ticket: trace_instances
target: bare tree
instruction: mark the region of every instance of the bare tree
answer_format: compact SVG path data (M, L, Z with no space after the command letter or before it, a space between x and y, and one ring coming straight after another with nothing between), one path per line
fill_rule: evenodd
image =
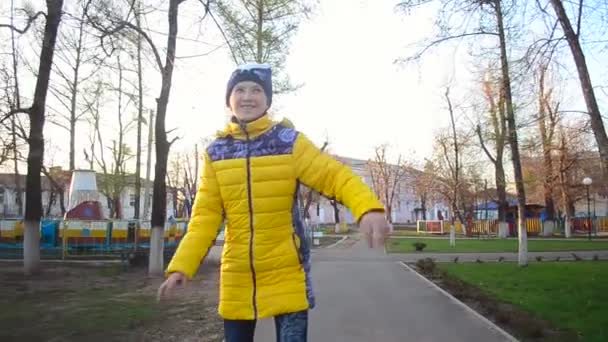
M485 36L498 38L498 50L500 54L501 77L505 103L508 134L507 139L511 149L511 157L518 201L518 222L519 250L518 261L520 266L527 266L527 239L526 216L526 200L520 156L517 128L513 101L510 70L507 52L507 38L505 24L504 4L508 0L439 0L441 4L441 12L442 18L438 22L442 32L440 37L426 44L422 50L406 60L419 59L426 51L447 41L459 40L465 38ZM452 26L454 17L452 9L468 17L478 16L478 27L471 29L467 26L472 20L466 20L466 26ZM431 0L407 0L400 3L398 7L409 10L422 4L430 3ZM464 30L459 32L454 32L455 28ZM512 8L516 5L511 1Z
M578 1L578 15L576 32L567 14L562 0L549 0L552 6L564 33L572 54L576 66L584 97L591 126L602 161L603 178L608 180L608 137L605 130L604 124L590 76L584 52L582 48L580 39L581 31L581 25L584 7L583 0Z
M463 207L463 167L461 162L462 152L462 142L457 131L453 105L450 96L450 88L446 87L444 95L447 104L450 117L450 124L451 136L439 136L437 141L441 148L441 155L447 169L449 176L450 184L450 188L445 197L449 200L454 215L451 220L453 224L455 217L464 225L465 221L462 211Z
M406 169L404 161L400 154L396 164L392 164L388 161L387 154L388 145L384 144L376 147L374 160L368 160L368 167L372 180L374 190L385 206L387 220L392 223L392 213L395 196L398 196L402 182L403 182Z
M556 146L557 152L556 168L557 178L557 186L559 190L560 196L559 204L560 210L567 219L575 216L575 210L574 205L576 201L584 197L584 192L580 183L582 178L586 176L591 176L600 183L594 186L600 189L605 188L605 182L600 178L602 170L598 166L597 153L591 153L592 147L588 139L589 135L584 131L588 131L588 124L581 122L574 122L567 125L560 121L557 129L558 133Z
M142 150L141 146L142 134L142 125L144 122L143 111L144 113L143 102L143 84L142 61L142 43L143 37L138 33L136 43L137 49L136 60L137 58L138 98L137 134L136 162L135 181L135 194L134 219L140 219L141 187L141 154ZM138 32L142 29L141 22L142 0L133 0L132 7L135 7L135 19ZM151 125L151 122L147 122L148 125Z
M61 110L58 114L62 121L55 120L51 122L68 131L70 135L69 156L69 170L75 170L76 130L76 124L86 115L87 109L79 107L82 87L99 69L101 63L97 49L91 47L92 35L87 31L86 16L92 0L87 0L77 4L75 8L67 14L58 38L56 53L54 73L59 77L51 83L50 92L61 106ZM67 126L63 121L67 121Z
M16 141L16 133L14 122L15 117L13 116L10 123L3 123L0 126L0 167L6 162L12 159L15 161L15 165L18 165L16 160L18 152ZM4 96L2 96L0 104L0 111L7 112L14 109L12 78L8 69L4 67L0 69L0 74L2 82L2 88L4 91ZM22 212L21 207L19 209L19 215ZM17 191L18 196L20 196L21 192ZM18 174L15 177L19 179ZM16 184L20 184L17 181Z
M51 185L51 190L48 203L46 212L46 216L51 216L51 210L55 202L57 201L55 197L59 196L58 202L60 206L61 214L62 217L66 213L65 202L65 193L66 185L68 185L63 178L60 169L52 168L49 170L43 166L42 173L46 176L49 181Z
M133 156L132 151L124 141L126 136L132 127L133 121L124 122L125 107L129 105L124 99L122 63L120 59L120 54L117 54L118 83L115 89L110 90L117 93L117 115L116 119L117 127L116 137L111 141L109 146L106 139L107 134L102 134L101 127L101 123L100 102L104 101L104 85L100 82L95 90L93 94L93 102L88 105L89 111L91 116L90 121L93 134L89 139L91 140L90 160L94 160L103 173L103 177L99 180L101 192L106 198L108 206L110 210L109 217L114 218L123 218L121 197L124 190L127 186L128 178L128 173L126 169L126 164ZM110 162L106 161L106 150L109 152ZM84 154L89 156L89 153Z
M493 165L495 170L495 183L497 192L498 212L498 219L502 222L506 222L506 214L508 207L508 203L506 199L506 179L504 167L504 152L506 144L507 128L506 130L505 109L504 93L502 90L502 81L493 79L488 72L487 77L483 83L483 90L484 96L488 104L488 110L491 132L482 132L481 125L477 126L476 131L482 148L484 152ZM490 151L485 141L492 140L494 147L494 154Z
M506 116L508 131L508 139L511 150L511 156L514 172L518 202L518 231L519 243L518 264L521 266L527 266L527 244L526 199L517 134L517 129L511 89L511 80L509 70L509 64L507 56L507 46L502 5L501 0L491 0L496 18L500 47L500 54L502 77L503 86L505 94Z
M0 120L0 123L11 116L20 113L27 113L29 117L30 127L28 138L29 149L28 158L28 171L26 179L26 198L24 240L24 273L29 274L37 272L40 266L39 231L39 225L42 214L41 187L41 175L44 153L44 144L43 131L45 119L45 112L47 95L54 54L55 45L62 14L63 0L46 0L47 12L40 12L28 15L26 27L21 29L9 24L0 24L0 28L7 28L20 33L26 32L38 17L45 16L46 20L43 37L43 42L40 54L40 60L32 106L28 108L16 108L12 110Z
M175 214L177 217L178 209L178 195L181 191L182 195L185 193L185 185L186 181L183 177L185 171L183 167L184 159L180 153L176 153L169 161L169 166L167 174L167 184L172 197L171 203Z
M438 191L439 182L439 177L436 170L436 167L431 160L426 160L424 166L421 171L412 172L411 178L413 179L413 190L420 204L420 208L422 212L422 219L427 220L428 205L436 200L436 194Z
M150 202L150 185L149 187L150 179L151 161L151 157L153 137L154 132L153 131L153 127L152 123L154 120L154 113L151 109L149 113L148 128L147 154L146 173L146 180L145 184L146 184L144 192L144 206L143 217L147 219L149 214Z
M315 203L319 203L321 197L319 193L310 188L301 185L300 192L300 198L303 198L302 208L304 215L304 219L310 219L310 207ZM321 152L324 152L330 142L327 139L323 144L321 148L320 147ZM338 219L339 221L339 215L337 215ZM338 221L335 222L338 223Z
M552 99L553 89L547 89L546 83L546 79L548 67L548 63L542 63L539 68L539 77L538 84L539 88L538 101L538 120L541 144L543 153L544 184L544 194L546 215L546 219L550 221L554 220L555 214L555 208L553 196L554 180L555 179L552 156L554 136L558 120L558 116L559 103L554 104Z
M156 138L156 160L153 197L152 210L152 224L153 234L151 237L151 247L149 272L152 275L159 275L163 273L163 236L164 224L166 220L166 186L165 181L167 160L170 147L175 140L167 141L167 133L165 129L165 119L169 98L175 58L176 44L176 40L178 28L178 10L180 3L184 0L170 0L168 13L169 33L167 38L166 59L164 66L159 62L159 66L162 70L161 92L157 102L156 126L155 130ZM160 56L156 51L157 60L160 61Z
M222 0L210 2L211 12L217 12L219 21L212 15L230 49L235 63L254 61L261 63L269 63L278 77L273 78L275 93L281 93L291 91L297 88L292 85L287 75L283 74L286 54L288 50L290 40L298 28L300 21L311 12L312 1L296 0L259 0L249 1Z
M170 94L172 78L174 69L178 27L178 15L179 5L185 0L169 0L167 15L169 28L167 36L165 63L162 62L161 56L158 48L148 33L129 21L132 7L126 16L117 15L117 11L106 8L101 14L94 16L88 16L91 22L101 33L102 39L120 34L127 31L136 32L148 43L161 76L161 90L157 102L155 127L156 159L153 197L152 206L152 222L149 271L149 275L163 275L163 232L166 219L166 180L168 156L170 148L177 138L168 141L165 121ZM110 24L103 25L106 20Z
M12 154L15 188L16 202L19 216L23 215L23 207L22 188L18 162L21 157L17 139L18 133L18 128L22 128L17 116L12 116L10 119L11 144ZM21 98L19 86L18 65L18 52L16 47L15 30L11 30L12 67L14 85L11 104L9 107L11 111L21 107ZM14 16L15 12L14 5L14 0L11 0L11 25L14 25ZM26 138L24 133L22 138Z

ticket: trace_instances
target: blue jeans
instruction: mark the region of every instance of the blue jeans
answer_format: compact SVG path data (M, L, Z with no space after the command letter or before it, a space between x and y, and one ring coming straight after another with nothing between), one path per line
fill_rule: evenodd
M276 338L277 342L307 342L308 310L298 312L279 315L274 317L275 322ZM253 342L257 320L224 320L224 328L225 342Z

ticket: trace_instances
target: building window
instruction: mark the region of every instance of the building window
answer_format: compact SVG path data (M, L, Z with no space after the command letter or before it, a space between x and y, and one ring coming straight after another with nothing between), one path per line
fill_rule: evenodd
M136 206L135 205L136 198L135 194L130 194L130 196L129 205L132 207Z
M4 204L5 196L5 192L4 188L0 188L0 205L3 205Z

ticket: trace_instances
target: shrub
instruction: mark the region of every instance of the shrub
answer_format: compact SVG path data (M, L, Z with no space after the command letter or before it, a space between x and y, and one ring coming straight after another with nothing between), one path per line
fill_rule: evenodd
M435 261L429 258L424 258L426 259L420 259L416 262L416 266L418 270L425 274L431 274L436 270L436 266Z
M423 251L424 249L427 245L424 243L420 242L416 242L412 244L415 248L416 251Z

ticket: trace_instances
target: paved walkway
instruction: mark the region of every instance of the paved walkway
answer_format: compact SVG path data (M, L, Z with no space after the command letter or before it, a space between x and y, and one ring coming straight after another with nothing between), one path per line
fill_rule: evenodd
M313 253L313 280L318 306L310 312L309 342L360 342L449 341L454 342L463 341L510 341L509 336L502 333L481 319L464 306L451 299L415 273L405 268L382 251L366 249L360 242L350 248L337 248L317 250ZM274 324L271 318L259 322L256 334L256 342L275 342Z

